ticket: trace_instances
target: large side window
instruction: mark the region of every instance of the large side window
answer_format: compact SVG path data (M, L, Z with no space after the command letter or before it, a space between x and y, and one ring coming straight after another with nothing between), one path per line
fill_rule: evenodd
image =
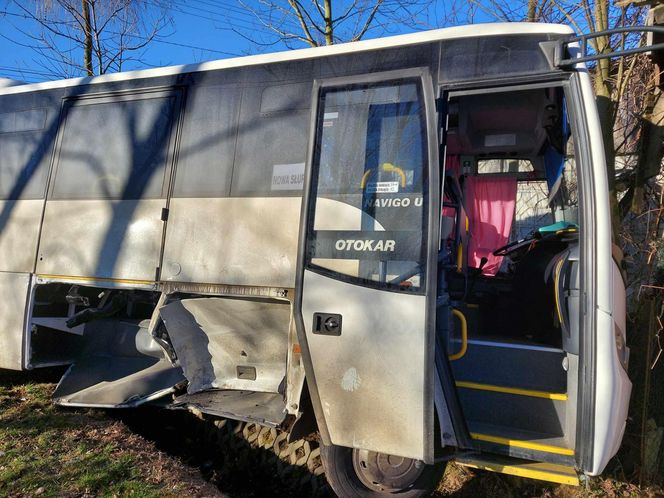
M71 102L66 109L66 119L60 143L57 169L53 190L53 199L125 199L158 198L166 195L167 182L164 176L171 158L171 132L175 116L177 94L149 94L144 96L118 98L86 99Z
M307 252L307 267L363 283L396 290L422 291L425 281L428 166L425 111L419 80L400 80L394 82L372 85L359 85L336 88L323 88L320 93L311 193L313 214L310 218Z

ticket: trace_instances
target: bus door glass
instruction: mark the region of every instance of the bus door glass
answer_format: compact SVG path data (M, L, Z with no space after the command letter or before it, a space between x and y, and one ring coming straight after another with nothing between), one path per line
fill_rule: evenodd
M432 161L428 138L426 89L421 76L368 84L322 85L319 91L311 169L309 177L308 212L303 240L304 260L301 291L301 312L313 377L309 382L320 402L319 424L324 417L323 437L329 443L421 459L431 459L432 403L427 291L428 283L429 166Z

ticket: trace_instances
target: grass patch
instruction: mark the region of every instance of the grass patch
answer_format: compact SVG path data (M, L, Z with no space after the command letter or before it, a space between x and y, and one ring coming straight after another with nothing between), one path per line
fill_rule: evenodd
M142 497L211 496L218 492L213 488L209 488L206 482L154 448L153 444L133 434L122 424L109 418L104 412L91 410L70 410L57 407L51 402L50 397L54 387L53 383L17 379L17 375L0 371L0 496L39 496L44 497L95 496L106 497L133 496Z

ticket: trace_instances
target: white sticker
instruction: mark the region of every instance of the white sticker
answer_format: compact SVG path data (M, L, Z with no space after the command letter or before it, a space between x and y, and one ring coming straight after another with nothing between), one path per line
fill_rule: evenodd
M516 134L495 134L491 135L485 135L484 146L488 147L505 146L512 146L516 145Z
M303 189L304 183L304 175L305 163L295 163L293 164L278 164L273 166L273 172L272 177L271 190L299 190Z
M390 181L388 182L371 182L367 183L365 191L368 193L399 193L399 181Z
M326 112L328 113L324 113L324 120L326 120L337 119L339 114L338 112Z

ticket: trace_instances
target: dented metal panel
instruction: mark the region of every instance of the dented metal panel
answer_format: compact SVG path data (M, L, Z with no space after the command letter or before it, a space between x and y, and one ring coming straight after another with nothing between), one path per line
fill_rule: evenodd
M291 288L295 286L296 257L301 203L301 197L265 198L171 198L163 262L162 279L168 281L211 283L221 283L229 285L253 285Z
M291 315L290 302L265 299L216 298L200 298L175 301L161 308L160 312L172 344L185 375L189 381L188 393L194 393L208 389L229 389L276 393L281 391L286 372L288 337Z
M254 422L273 427L279 427L285 419L286 415L283 396L275 393L265 393L246 391L214 390L180 396L175 399L175 404L181 404L190 406L211 415L249 422Z
M0 200L0 271L21 272L30 272L34 270L38 236L44 204L44 200Z
M182 384L186 381L180 368L172 365L161 348L148 333L148 319L142 322L106 319L89 322L85 325L80 353L70 368L60 381L53 395L54 401L60 405L116 408L136 406L173 392L176 385Z
M26 273L18 273L0 272L0 368L19 370L23 368L23 360L22 362L25 314L30 285L30 275Z
M163 227L161 211L165 204L164 200L157 199L116 201L108 200L51 200L47 201L37 265L37 273L42 274L121 279L154 280L159 261Z
M65 406L80 406L104 408L116 408L133 407L174 392L174 386L185 381L181 370L172 366L168 361L145 357L116 357L99 355L85 358L76 362L63 377L53 395L53 399L57 404Z

